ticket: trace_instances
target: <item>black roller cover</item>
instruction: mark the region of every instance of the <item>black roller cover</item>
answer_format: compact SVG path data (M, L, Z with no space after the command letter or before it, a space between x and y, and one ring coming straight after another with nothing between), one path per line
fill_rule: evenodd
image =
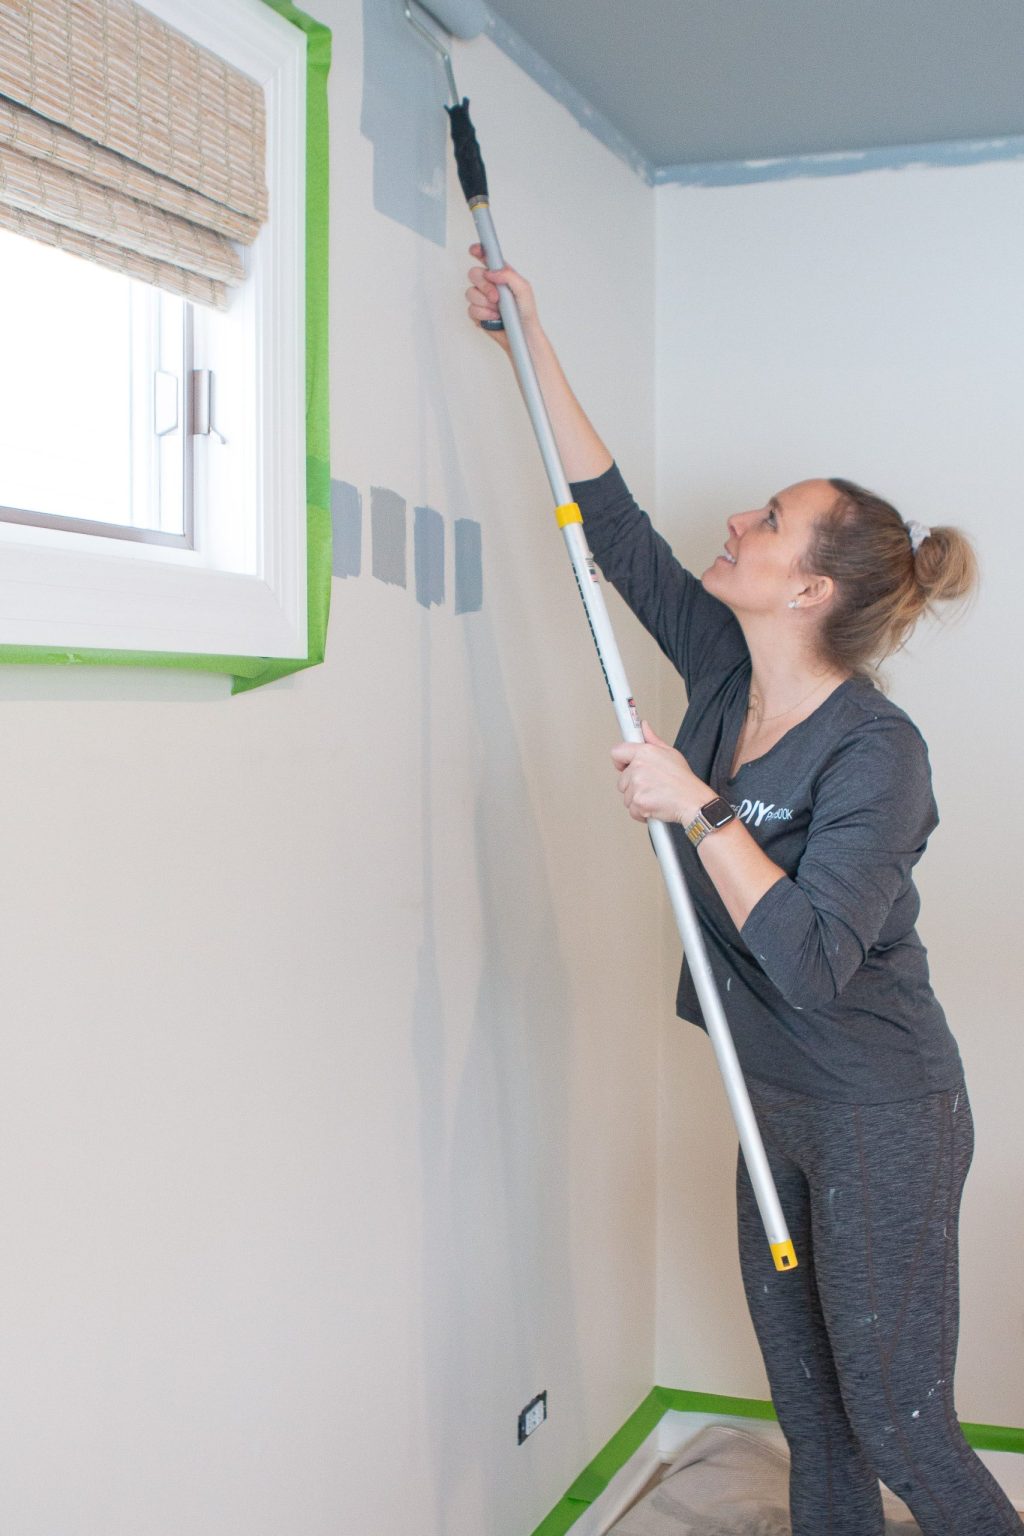
M446 107L451 123L451 134L460 183L467 201L488 195L485 169L473 125L469 113L469 100L465 97L460 105Z

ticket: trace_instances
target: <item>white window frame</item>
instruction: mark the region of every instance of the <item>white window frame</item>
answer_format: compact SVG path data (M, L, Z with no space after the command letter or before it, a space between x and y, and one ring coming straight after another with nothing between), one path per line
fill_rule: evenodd
M308 633L306 577L305 268L306 48L305 35L258 0L144 0L146 9L257 80L264 87L267 109L269 220L245 255L247 278L212 324L195 305L195 367L211 367L216 379L230 368L233 380L230 404L222 387L217 399L228 449L205 437L191 440L196 461L206 460L208 494L197 516L195 549L0 522L0 645L294 658L307 656ZM229 487L222 476L226 451L234 456ZM54 452L60 449L60 423L54 422Z

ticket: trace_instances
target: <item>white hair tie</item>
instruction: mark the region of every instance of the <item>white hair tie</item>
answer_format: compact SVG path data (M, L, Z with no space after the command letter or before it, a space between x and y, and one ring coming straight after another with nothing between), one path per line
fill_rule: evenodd
M924 540L930 536L932 530L918 521L906 521L905 525L909 538L912 552L915 556Z

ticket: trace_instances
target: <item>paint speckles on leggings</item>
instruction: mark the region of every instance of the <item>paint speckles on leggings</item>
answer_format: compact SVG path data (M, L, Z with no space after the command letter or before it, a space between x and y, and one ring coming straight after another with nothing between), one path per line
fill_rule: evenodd
M747 1298L771 1384L773 1400L791 1451L791 1515L793 1536L884 1536L879 1478L908 1504L924 1536L1021 1536L1021 1520L964 1438L956 1420L952 1389L958 1330L957 1225L961 1193L973 1151L973 1124L964 1087L893 1105L840 1105L751 1082L751 1096L800 1267L789 1275L775 1272L742 1159L737 1177L740 1253Z

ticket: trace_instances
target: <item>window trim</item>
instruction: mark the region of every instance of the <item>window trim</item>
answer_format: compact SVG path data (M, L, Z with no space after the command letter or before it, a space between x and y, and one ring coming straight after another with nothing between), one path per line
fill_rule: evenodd
M100 590L107 615L86 641L71 633L61 644L33 643L32 620L26 620L25 639L0 646L0 661L166 666L232 673L237 692L323 659L330 589L330 531L327 377L327 132L326 81L330 60L330 31L283 0L228 0L211 8L206 0L146 0L150 9L209 48L218 49L266 85L269 124L289 119L293 148L305 149L305 177L288 176L289 151L276 130L269 135L268 174L273 196L293 196L292 220L274 219L260 237L278 240L277 259L304 277L286 300L273 284L247 283L235 303L259 306L258 319L306 342L293 350L288 366L262 370L258 394L265 418L276 426L264 434L256 474L275 515L290 496L292 517L263 516L258 529L260 577L202 568L189 550L161 549L154 564L151 545L90 536L90 551L81 551L82 536L67 534L73 547L55 548L50 530L17 529L27 537L3 549L5 597L28 578L39 580L44 553L54 578L76 592L84 561L90 562L89 590ZM200 581L210 603L198 637L182 644L177 623L183 609L186 576ZM109 607L133 594L142 601L133 638ZM289 47L282 21L303 31L305 46ZM258 648L238 641L258 622L262 638ZM276 612L266 612L268 592Z

